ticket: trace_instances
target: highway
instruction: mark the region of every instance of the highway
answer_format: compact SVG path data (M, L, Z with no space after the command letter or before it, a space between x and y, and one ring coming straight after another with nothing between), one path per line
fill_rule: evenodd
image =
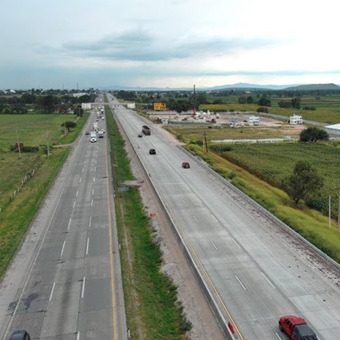
M304 317L317 332L320 339L333 340L340 337L340 310L339 269L313 251L297 238L291 236L286 230L269 218L260 208L246 200L225 181L208 169L202 161L185 153L178 146L160 126L147 122L131 110L125 108L109 95L111 107L115 109L115 114L126 133L176 228L199 272L204 280L211 299L218 308L225 323L232 322L236 339L288 339L279 331L278 322L279 317L286 314L294 314ZM151 136L138 137L143 124L148 124L151 128ZM189 161L192 169L183 169L181 165L183 161ZM157 155L149 155L149 148L156 149Z
M33 339L105 339L126 339L127 335L120 269L119 250L116 236L115 219L111 181L111 170L107 139L102 137L95 143L89 143L90 136L84 134L79 137L66 163L43 204L23 244L0 286L0 339L8 339L13 330L26 329ZM87 124L87 131L91 130L96 114L92 113ZM105 120L99 120L99 127L105 128Z

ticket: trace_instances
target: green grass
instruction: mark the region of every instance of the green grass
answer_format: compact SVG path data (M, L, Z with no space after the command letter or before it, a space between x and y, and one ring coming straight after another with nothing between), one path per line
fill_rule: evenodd
M187 150L205 160L213 169L224 177L229 178L234 185L300 234L336 261L340 263L340 232L335 221L333 219L330 229L328 217L317 211L310 209L301 203L297 208L284 192L262 180L248 171L222 157L216 153L210 151L209 153L203 152L202 148L193 144L186 145ZM261 155L258 155L258 164L262 163Z
M52 147L58 144L68 144L73 142L78 135L88 116L88 112L83 118L75 117L71 115L42 114L40 115L35 114L19 115L0 115L0 192L0 208L4 208L13 199L13 194L18 188L22 186L22 181L26 182L31 173L39 167L45 159L46 151L48 146L52 155L56 151ZM35 153L14 152L10 151L12 146L19 141L25 146L35 146L39 147L39 151ZM76 122L77 126L69 132L64 130L60 125L67 120Z
M280 188L282 180L287 176L291 175L296 162L302 159L308 161L318 172L324 178L324 185L320 193L316 194L311 200L314 206L325 214L328 214L328 203L329 195L333 195L333 199L338 199L338 191L336 188L340 187L340 148L338 148L336 143L318 143L314 144L294 142L290 143L256 144L235 144L227 146L226 144L218 144L210 145L210 150L216 152L224 158L242 167L266 182ZM337 216L337 204L333 206L333 217Z
M153 239L150 221L143 208L138 189L131 188L129 191L121 192L116 195L115 200L119 242L121 246L121 263L128 328L132 338L159 339L184 339L186 331L190 329L190 325L182 314L182 307L177 301L177 289L169 278L160 271L162 256L159 246ZM116 189L125 181L133 178L129 168L129 162L123 147L124 143L109 110L107 115L108 133L111 145L114 179L114 185Z
M57 175L69 152L69 147L61 148L52 148L52 144L67 143L74 141L86 121L88 114L82 118L76 118L67 116L67 120L76 120L78 126L65 136L60 126L65 120L65 116L53 115L0 115L0 128L2 136L0 140L0 256L0 278L4 274L16 251L28 229L34 216L39 208L44 197ZM36 153L15 153L10 151L10 146L17 141L17 134L19 137L19 141L29 146L38 146L42 149ZM48 158L45 153L46 136L51 136L51 152Z
M340 119L340 95L330 95L317 97L309 95L302 95L301 100L301 110L291 108L285 109L279 107L278 102L282 100L289 101L293 98L291 97L279 97L274 93L268 97L271 101L271 107L268 107L268 112L272 114L281 115L288 117L294 114L301 115L305 120L309 120L331 124L339 123ZM252 111L256 112L259 106L255 104L238 104L238 100L239 96L229 96L220 98L226 103L224 104L206 104L200 105L199 109L205 111L210 110L211 112L232 111ZM303 110L303 106L311 106L316 108L316 110ZM259 100L253 95L251 94L255 100Z

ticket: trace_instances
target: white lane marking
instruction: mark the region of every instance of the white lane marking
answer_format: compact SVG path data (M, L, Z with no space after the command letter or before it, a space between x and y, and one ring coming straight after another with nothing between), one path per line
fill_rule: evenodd
M95 182L95 177L93 177L93 182Z
M193 217L198 224L198 221L195 215L193 215Z
M91 199L91 208L93 205L93 199Z
M85 279L87 278L83 277L83 282L82 289L81 298L84 298L85 282Z
M76 336L76 340L79 340L80 336L80 332L78 330L76 334L78 334Z
M71 221L71 217L68 224L68 228L66 229L70 229Z
M241 248L239 244L233 239L231 240L236 244L238 248Z
M49 299L50 302L52 299L53 294L55 287L55 282L53 282L53 284Z
M217 246L215 244L211 239L210 241L216 250L217 250Z
M275 332L276 337L281 340L282 340L282 339L279 334Z
M89 221L89 225L88 223L89 227L91 227L92 217L90 215Z
M73 210L75 208L76 202L74 202L73 205Z
M77 189L76 196L77 197L79 192L78 191Z
M244 290L248 290L246 288L237 276L235 274L235 277Z
M89 245L89 238L87 238L86 252L86 255L88 255Z
M83 182L82 181L82 176L79 180L79 183Z
M62 249L60 254L60 258L61 258L63 253L66 241L64 241L63 244Z
M273 284L266 276L262 271L261 273L263 276L271 286L275 289L277 288L273 285Z

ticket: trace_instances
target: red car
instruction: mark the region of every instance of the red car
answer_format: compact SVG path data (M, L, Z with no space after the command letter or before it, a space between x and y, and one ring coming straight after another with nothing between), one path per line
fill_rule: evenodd
M190 164L187 162L183 162L182 165L182 167L188 169L186 168L190 168Z
M279 327L281 331L286 333L289 337L289 339L294 340L318 340L318 339L314 331L309 327L307 323L303 318L291 315L285 315L287 316L282 316L279 320Z

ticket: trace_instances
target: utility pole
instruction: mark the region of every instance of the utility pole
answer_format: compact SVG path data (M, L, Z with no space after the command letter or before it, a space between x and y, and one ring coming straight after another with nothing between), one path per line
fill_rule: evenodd
M195 84L194 87L194 94L193 92L194 99L193 97L194 101L193 114L194 117L196 114L196 99Z
M336 188L339 190L338 197L338 229L340 229L340 187Z
M21 149L20 145L19 138L18 130L16 129L17 144L19 155L19 159L21 159Z
M206 131L205 130L203 134L204 138L204 141L206 153L208 153L208 150L207 137Z
M329 228L331 228L331 195L329 195Z

